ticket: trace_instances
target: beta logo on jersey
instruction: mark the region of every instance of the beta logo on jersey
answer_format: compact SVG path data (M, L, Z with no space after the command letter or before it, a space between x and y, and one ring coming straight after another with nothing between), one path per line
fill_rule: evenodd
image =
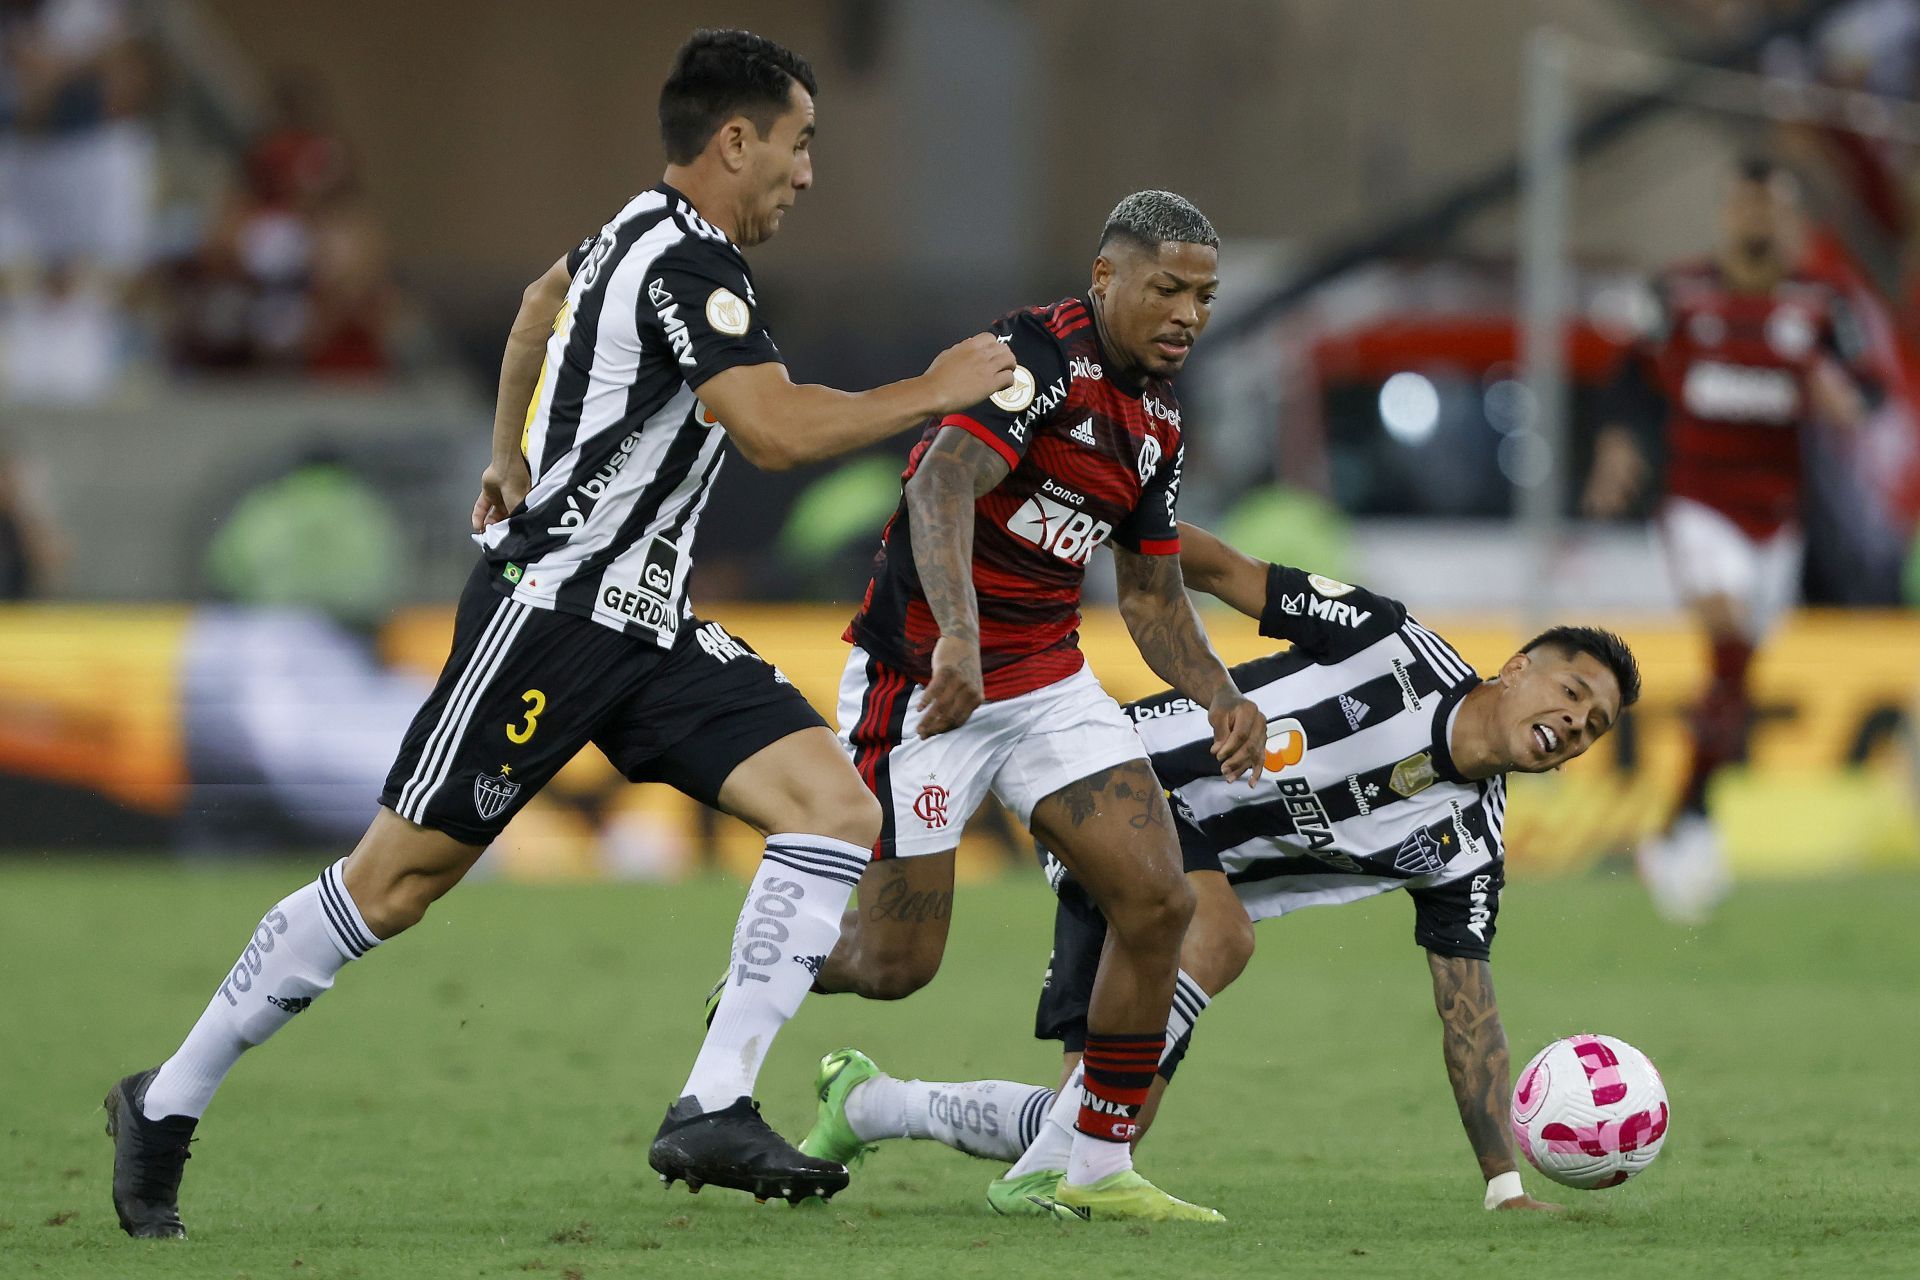
M1308 740L1300 721L1292 717L1269 721L1264 762L1267 772L1278 774L1301 763L1304 759L1308 748Z
M1007 521L1008 532L1043 549L1072 564L1086 565L1095 548L1107 539L1112 530L1111 525L1037 493L1028 499Z
M745 335L750 324L750 312L747 304L729 289L722 287L714 290L708 297L705 308L706 320L712 328L722 333L734 336Z

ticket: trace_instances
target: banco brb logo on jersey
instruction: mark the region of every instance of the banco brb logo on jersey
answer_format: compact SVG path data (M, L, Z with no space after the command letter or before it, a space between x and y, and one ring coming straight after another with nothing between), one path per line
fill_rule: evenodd
M1009 518L1006 527L1009 533L1051 552L1067 562L1082 565L1087 563L1094 549L1106 540L1111 531L1110 524L1036 493Z

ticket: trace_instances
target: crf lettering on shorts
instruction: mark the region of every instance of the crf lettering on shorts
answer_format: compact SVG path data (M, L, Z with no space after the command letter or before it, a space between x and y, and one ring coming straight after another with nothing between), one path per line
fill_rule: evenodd
M791 934L785 922L799 913L797 903L806 895L800 884L769 875L757 887L757 896L751 901L752 917L739 929L734 978L737 987L750 980L768 983L771 979L767 970L780 963L784 954L782 947Z
M228 977L219 988L219 994L226 998L230 1006L237 1006L236 992L244 994L252 988L254 979L262 972L263 957L275 949L277 936L287 933L288 922L284 914L276 909L268 914L257 927L252 938Z

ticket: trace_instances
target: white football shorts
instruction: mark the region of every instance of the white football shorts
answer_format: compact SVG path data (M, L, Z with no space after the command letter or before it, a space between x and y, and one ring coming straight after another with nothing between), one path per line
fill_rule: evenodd
M854 645L843 674L838 711L841 742L883 807L883 825L875 856L914 857L946 852L958 846L963 827L990 791L1027 826L1039 800L1093 773L1147 757L1130 721L1087 666L1045 687L1010 698L982 703L962 726L931 738L918 736L920 685L872 661L866 650Z
M1725 514L1690 498L1670 497L1663 503L1656 523L1674 583L1684 601L1718 594L1730 597L1743 606L1750 640L1762 639L1797 599L1805 539L1798 525L1788 524L1766 539L1756 540Z

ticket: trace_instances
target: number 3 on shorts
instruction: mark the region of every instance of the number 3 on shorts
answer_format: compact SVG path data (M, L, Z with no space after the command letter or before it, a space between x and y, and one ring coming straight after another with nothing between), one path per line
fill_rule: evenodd
M530 689L521 695L527 706L523 724L508 723L505 730L507 738L515 744L523 744L530 740L537 728L539 716L546 710L546 698L543 692L537 689Z

